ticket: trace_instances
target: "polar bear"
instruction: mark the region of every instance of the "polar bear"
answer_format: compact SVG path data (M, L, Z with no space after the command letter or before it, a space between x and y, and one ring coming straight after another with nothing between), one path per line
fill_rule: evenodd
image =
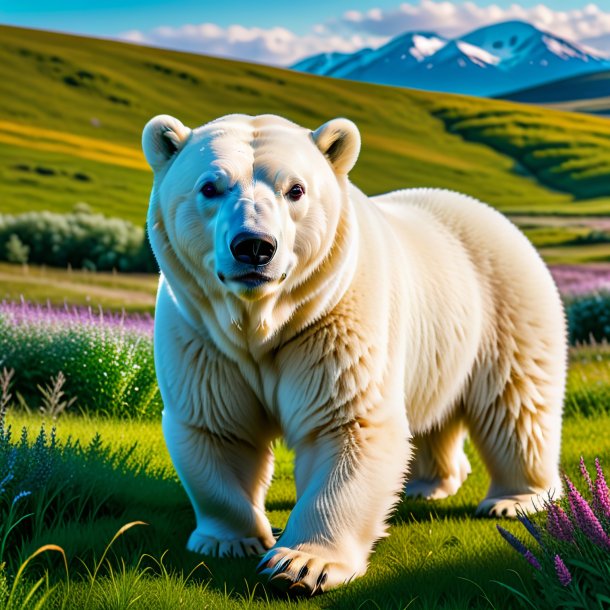
M155 363L164 405L162 425L168 450L193 506L197 523L187 545L190 550L214 556L263 555L258 570L293 593L310 595L335 587L365 572L373 544L385 534L387 517L400 496L408 469L407 493L437 499L456 493L470 470L462 445L468 432L489 471L492 484L477 510L484 515L514 515L517 504L529 509L535 496L559 490L558 464L566 359L565 321L559 294L545 265L523 234L493 208L461 194L437 189L413 189L368 198L347 180L362 144L357 127L349 119L333 119L312 132L278 116L228 115L193 130L165 114L152 119L143 130L143 151L155 174L148 215L150 240L162 271L155 320ZM272 440L281 435L295 451L297 502L278 541L265 515L264 501L273 471Z

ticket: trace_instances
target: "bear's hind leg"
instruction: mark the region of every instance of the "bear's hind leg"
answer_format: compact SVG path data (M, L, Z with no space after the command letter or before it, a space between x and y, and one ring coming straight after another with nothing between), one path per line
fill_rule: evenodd
M411 463L405 493L409 497L422 497L426 499L443 499L456 493L471 471L470 464L464 452L463 447L466 434L466 428L462 420L462 414L458 411L445 421L426 432L421 434L415 434L412 439L414 458Z
M532 512L541 508L542 500L550 495L556 497L562 493L558 468L560 451L563 386L561 377L547 374L536 366L526 367L522 365L512 369L508 380L495 400L491 400L486 407L477 408L476 400L466 404L470 436L482 456L491 477L491 482L487 495L477 508L477 514L484 516L516 516L518 510ZM482 383L487 388L493 387L492 378L493 370L490 366ZM476 390L472 394L480 396L484 393ZM523 373L529 368L530 375Z

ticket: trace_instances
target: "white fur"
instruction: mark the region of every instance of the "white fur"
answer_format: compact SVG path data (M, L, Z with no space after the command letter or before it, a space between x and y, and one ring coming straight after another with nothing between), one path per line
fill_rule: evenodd
M279 117L230 115L191 131L170 116L153 119L143 131L143 150L156 172L148 219L152 244L162 270L155 323L155 363L164 402L163 427L168 448L195 510L198 524L187 545L191 550L219 555L265 554L262 571L297 592L323 591L364 573L373 543L386 532L386 519L402 488L410 457L414 453L407 493L435 498L455 493L470 470L462 445L468 431L491 475L491 487L478 510L514 514L516 503L527 509L532 498L557 487L562 403L566 363L565 323L559 296L546 267L524 236L504 217L486 205L457 193L431 189L404 190L369 199L346 179L361 146L356 126L344 119L332 120L313 133ZM280 434L296 452L297 503L279 540L275 541L263 507L274 464L269 443ZM232 236L241 230L265 232L277 238L277 252L265 269L270 281L251 290L233 278L240 268L228 249ZM212 180L220 195L207 199L198 191ZM298 202L286 195L296 182L307 192Z

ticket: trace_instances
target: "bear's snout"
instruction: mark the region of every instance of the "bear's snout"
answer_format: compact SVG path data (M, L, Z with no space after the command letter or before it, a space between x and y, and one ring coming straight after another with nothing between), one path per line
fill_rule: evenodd
M258 266L266 266L273 258L277 249L277 241L273 236L269 235L250 232L241 232L233 238L230 244L230 249L234 259L240 263Z

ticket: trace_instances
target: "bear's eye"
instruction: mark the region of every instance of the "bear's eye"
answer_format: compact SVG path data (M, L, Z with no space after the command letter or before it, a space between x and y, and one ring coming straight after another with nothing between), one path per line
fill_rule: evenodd
M207 182L202 185L200 192L207 198L212 198L218 195L218 190L216 186L213 182Z
M305 190L303 186L299 184L295 184L295 185L291 187L287 194L290 199L294 201L298 201L305 193Z

